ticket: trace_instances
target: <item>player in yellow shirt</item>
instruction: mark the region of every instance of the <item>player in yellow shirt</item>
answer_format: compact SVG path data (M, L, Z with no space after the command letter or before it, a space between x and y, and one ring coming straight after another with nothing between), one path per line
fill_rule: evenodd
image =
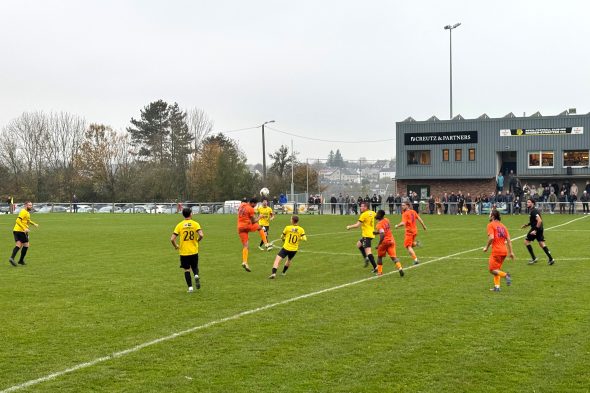
M179 251L180 259L180 267L184 269L184 275L188 288L188 292L193 292L192 280L191 275L191 269L194 275L195 286L198 290L201 287L199 275L198 260L199 242L203 239L204 235L200 224L192 219L192 208L186 207L181 211L185 219L176 226L170 240L174 248ZM179 238L179 244L175 243L178 236Z
M354 228L361 227L361 239L357 242L357 246L365 260L365 267L367 267L369 262L370 262L373 268L372 272L377 273L377 266L371 248L371 243L375 236L374 231L375 212L369 209L369 202L362 202L360 206L361 214L358 220L355 224L349 225L345 228L348 230Z
M262 228L266 235L267 239L269 235L270 222L275 218L272 208L268 206L268 199L263 197L262 204L256 211L259 216L258 224L263 227ZM271 249L263 247L265 243L262 239L259 245L259 249L263 251L267 251Z
M307 239L304 229L298 225L299 219L298 215L292 215L291 220L291 225L286 226L283 231L281 237L284 241L283 246L277 255L273 264L272 273L269 277L270 280L276 278L276 274L280 261L286 257L288 258L284 265L282 275L285 275L298 249L300 240L306 241Z
M30 212L33 207L32 202L27 201L19 213L13 231L14 238L16 244L9 259L10 264L16 267L17 265L14 259L19 250L22 250L18 264L22 265L26 265L24 258L26 256L29 246L29 225L33 225L38 228L38 224L34 223L30 218Z

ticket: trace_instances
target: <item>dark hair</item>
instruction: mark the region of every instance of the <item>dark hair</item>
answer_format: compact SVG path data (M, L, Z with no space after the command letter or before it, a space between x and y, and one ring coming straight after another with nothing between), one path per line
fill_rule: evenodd
M501 221L501 216L499 211L495 209L493 210L492 210L490 214L493 218L494 219L498 221Z
M255 197L252 198L248 201L251 203L258 203L258 199Z
M293 223L298 223L299 219L298 215L292 215L291 219Z
M182 215L186 218L188 218L190 217L192 213L192 209L189 207L184 207L182 211Z
M536 205L536 202L533 198L529 198L526 200L531 201L532 204L535 205Z
M383 210L378 210L376 215L376 219L380 220L384 218L385 214L385 211Z

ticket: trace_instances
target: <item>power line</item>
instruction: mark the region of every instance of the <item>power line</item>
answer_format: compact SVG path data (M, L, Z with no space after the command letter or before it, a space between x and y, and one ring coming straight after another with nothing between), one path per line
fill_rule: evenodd
M309 137L277 129L276 128L267 126L266 128L276 132L302 139L332 143L352 143L356 144L361 143L374 143L391 142L395 141L395 138L384 139L376 140L358 140L352 141L336 140L332 140L317 138Z
M230 130L224 131L226 130L218 131L218 133L231 133L243 131L249 130L256 129L260 128L260 126L255 126L251 127L238 129Z

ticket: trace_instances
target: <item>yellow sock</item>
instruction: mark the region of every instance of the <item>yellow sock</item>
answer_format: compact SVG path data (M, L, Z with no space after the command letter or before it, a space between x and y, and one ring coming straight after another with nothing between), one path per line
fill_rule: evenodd
M247 263L248 261L248 250L247 248L243 248L242 251L242 257L243 263Z
M395 265L398 270L403 268L402 267L402 266L400 262L396 262Z
M506 275L508 274L503 271L499 271L498 276L502 278L507 276Z
M500 285L500 276L498 275L494 275L494 285L497 287L501 286Z
M261 238L264 243L264 244L268 243L266 233L265 234L264 230L260 229L259 232Z
M381 275L383 266L382 264L378 264L377 267L377 271L379 275L380 273Z

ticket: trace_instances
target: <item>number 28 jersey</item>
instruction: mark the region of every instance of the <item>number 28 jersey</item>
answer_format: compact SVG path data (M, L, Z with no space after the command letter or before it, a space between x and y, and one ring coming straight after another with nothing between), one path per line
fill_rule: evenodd
M179 254L182 256L193 255L198 253L198 232L201 228L199 223L193 220L184 220L175 227L174 232L179 238Z
M283 233L284 241L283 248L288 251L297 251L298 249L300 240L306 240L305 232L303 228L297 225L289 225L284 228Z

